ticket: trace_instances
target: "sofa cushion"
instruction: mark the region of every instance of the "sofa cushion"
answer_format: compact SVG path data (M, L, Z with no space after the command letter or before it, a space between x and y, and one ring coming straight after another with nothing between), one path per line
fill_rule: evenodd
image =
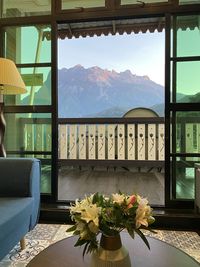
M28 217L29 219L31 221L31 217L33 205L33 200L31 197L25 198L0 198L0 241L1 243L3 239L6 239L7 234L8 234L17 230L16 229L21 227L23 224L25 220L26 222Z

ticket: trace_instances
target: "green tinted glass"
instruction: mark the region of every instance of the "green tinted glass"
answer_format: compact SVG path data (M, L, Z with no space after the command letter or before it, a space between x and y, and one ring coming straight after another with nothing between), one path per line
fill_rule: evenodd
M11 95L5 95L4 98L5 105L51 105L51 68L46 67L42 68L34 67L36 68L23 68L19 69L20 72L26 86L27 92L26 94L18 95L15 96Z
M176 28L173 33L175 38L176 38L177 47L176 51L176 55L173 54L171 55L179 57L184 56L199 56L200 54L200 48L199 44L200 40L199 29L199 22L200 16L195 15L193 16L180 16L176 18L174 18L174 22L176 26Z
M180 112L176 112L176 123L175 125L176 129L176 153L200 153L200 112L191 112L184 111Z
M41 193L51 193L51 181L52 165L52 161L51 156L47 155L49 156L38 155L38 157L37 158L41 160Z
M27 152L32 156L31 152L41 152L39 153L46 152L51 153L51 138L52 134L51 125L51 115L48 113L30 113L32 114L24 113L6 113L5 116L6 122L5 145L7 152L12 151L20 152L23 154Z
M105 0L62 0L62 9L75 9L77 10L83 8L87 8L104 7L105 5Z
M139 2L140 1L134 0L121 0L121 5L124 5L137 4L138 6ZM168 0L145 0L140 3L144 2L145 4L152 3L164 2L168 2Z
M200 61L193 61L191 62L177 62L176 67L176 102L183 103L199 103L200 101L200 77L199 73L200 65ZM175 90L175 88L172 89ZM175 68L175 63L174 66Z
M5 43L4 45L5 49L4 53L4 57L8 58L19 64L22 63L51 63L51 28L47 25L39 25L37 26L15 27L7 27L3 30L5 30Z
M181 5L190 4L199 4L200 2L200 0L179 0L179 4Z
M181 157L176 159L176 198L179 199L194 199L194 178L195 174L194 169L194 163L195 163L199 162L200 158L195 160L194 158L188 158L190 157L185 158Z
M47 15L51 13L51 0L36 0L38 1L33 0L25 1L27 0L22 0L18 1L14 0L1 0L3 1L2 8L3 6L2 15L4 17L19 17L30 16Z

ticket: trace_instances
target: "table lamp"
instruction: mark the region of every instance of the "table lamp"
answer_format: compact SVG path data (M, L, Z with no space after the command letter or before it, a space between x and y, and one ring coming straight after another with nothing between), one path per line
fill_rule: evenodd
M6 125L3 112L3 106L4 108L3 99L3 95L15 95L24 93L27 91L25 85L17 68L14 62L8 59L4 58L0 58L0 157L6 157L6 153L4 147L3 142L5 130Z

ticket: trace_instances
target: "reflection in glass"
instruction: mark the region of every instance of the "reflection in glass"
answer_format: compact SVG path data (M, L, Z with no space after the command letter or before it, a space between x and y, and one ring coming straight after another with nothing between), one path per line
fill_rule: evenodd
M179 4L181 5L192 4L199 4L200 2L200 0L179 0Z
M177 88L173 88L174 91L176 89L176 102L179 103L200 103L200 77L199 73L200 65L200 61L191 61L187 62L178 62L173 64L174 68L176 63L176 87ZM171 101L172 99L172 94L171 96Z
M174 52L177 54L171 54L173 57L178 56L176 57L193 56L200 56L200 49L199 44L200 40L199 29L199 16L197 15L193 15L191 16L182 16L174 17L174 22L176 26L176 27L171 33L176 39L176 43L177 47L175 51ZM172 46L171 52L173 52L173 47ZM171 36L172 41L173 40L173 36Z
M194 181L195 173L194 164L199 162L200 158L195 158L197 159L186 157L188 158L186 158L180 157L182 158L177 158L176 163L176 198L179 199L194 199Z
M37 68L27 68L19 69L20 72L26 86L27 92L26 94L18 95L17 96L9 95L5 96L4 99L5 105L51 105L51 68L49 67L40 68L36 67Z
M17 1L11 0L3 0L3 9L2 14L3 12L3 17L21 17L30 16L47 15L51 13L51 0L36 0L38 1L32 0L28 0L30 1L24 0Z
M18 64L23 63L51 63L51 28L47 25L39 25L35 26L15 27L4 27L5 33L5 42L4 46L6 50L4 52L4 57L14 60L14 62Z
M175 123L176 131L176 153L200 153L200 112L191 112L183 111L181 112L176 112L176 125ZM191 161L194 158L190 158Z
M139 1L135 0L121 0L121 5L126 5L135 4L140 5L138 4L142 5L141 4ZM152 3L167 2L169 1L167 0L143 0L145 1L141 1L144 2L145 4Z
M18 151L23 154L26 152L30 152L30 155L32 155L31 152L37 151L41 153L43 152L47 152L51 153L51 115L48 113L31 113L33 114L25 113L6 113L5 117L7 124L6 128L5 141L6 150L9 154L9 151Z
M104 7L105 5L105 0L83 0L85 1L81 0L62 0L62 9L78 9L76 10L83 8L87 8Z

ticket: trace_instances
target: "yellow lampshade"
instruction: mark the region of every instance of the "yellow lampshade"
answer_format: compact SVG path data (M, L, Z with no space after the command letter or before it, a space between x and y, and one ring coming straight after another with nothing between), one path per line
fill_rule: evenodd
M22 94L27 92L25 85L17 68L14 62L8 59L2 58L0 58L0 94L11 95Z

